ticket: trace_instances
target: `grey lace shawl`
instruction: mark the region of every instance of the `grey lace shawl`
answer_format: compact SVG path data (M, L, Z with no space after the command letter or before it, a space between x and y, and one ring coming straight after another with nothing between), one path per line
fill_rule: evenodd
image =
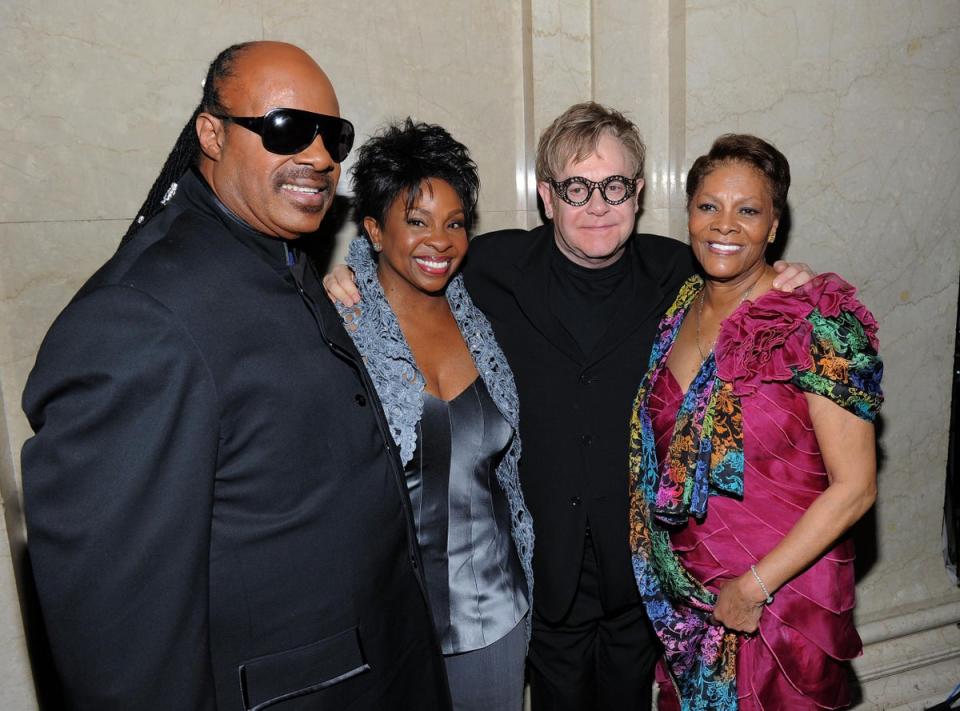
M367 238L359 237L351 242L346 262L353 270L361 297L360 303L353 307L337 306L347 331L361 355L382 404L392 435L405 467L416 450L417 425L422 416L424 381L402 332L397 318L386 299L376 272L376 264ZM523 568L528 590L529 609L533 610L533 585L532 562L534 535L531 515L525 504L517 471L522 446L518 432L519 406L513 374L486 318L471 300L464 286L462 275L458 274L447 284L446 295L453 315L478 371L494 403L513 431L509 446L496 471L497 480L508 499L511 515L511 534ZM527 632L529 641L531 613L527 613Z

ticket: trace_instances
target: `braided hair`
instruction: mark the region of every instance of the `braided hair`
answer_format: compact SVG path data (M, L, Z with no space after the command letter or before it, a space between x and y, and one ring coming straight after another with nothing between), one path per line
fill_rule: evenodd
M121 240L121 246L127 242L144 224L161 211L167 201L167 194L184 173L199 161L201 150L196 131L196 119L201 112L208 112L214 114L226 114L227 110L222 102L220 91L223 79L232 76L233 65L239 54L251 46L254 42L245 42L232 45L220 52L210 64L203 85L203 95L201 101L183 128L160 173L151 188L146 199Z

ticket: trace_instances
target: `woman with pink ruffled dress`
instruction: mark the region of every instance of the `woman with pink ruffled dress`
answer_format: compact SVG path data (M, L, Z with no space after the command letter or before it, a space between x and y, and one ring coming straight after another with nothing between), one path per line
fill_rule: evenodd
M661 709L834 709L850 705L846 661L860 654L862 644L851 619L854 605L853 546L844 534L873 504L876 494L875 418L882 400L876 322L855 296L855 289L834 274L823 274L790 294L770 289L774 273L765 258L766 247L774 240L790 182L788 161L772 145L753 136L726 135L692 165L687 182L690 243L704 273L687 281L663 320L637 397L631 424L631 543L635 575L651 621L666 651L658 671Z

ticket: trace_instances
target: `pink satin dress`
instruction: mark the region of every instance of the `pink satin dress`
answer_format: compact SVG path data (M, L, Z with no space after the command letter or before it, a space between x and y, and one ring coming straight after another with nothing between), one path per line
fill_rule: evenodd
M814 500L829 484L803 393L790 383L761 383L755 392L743 397L744 495L742 501L728 496L711 496L708 512L702 524L692 518L685 527L671 534L671 543L686 568L715 593L723 582L742 575L750 566L769 552L788 532ZM852 541L845 539L775 593L775 601L764 609L757 633L741 637L736 660L737 694L741 711L845 708L850 702L847 660L860 655L862 645L851 618L855 601ZM683 392L668 368L653 386L649 404L659 461L665 461ZM661 685L660 709L680 709L664 667L656 673Z

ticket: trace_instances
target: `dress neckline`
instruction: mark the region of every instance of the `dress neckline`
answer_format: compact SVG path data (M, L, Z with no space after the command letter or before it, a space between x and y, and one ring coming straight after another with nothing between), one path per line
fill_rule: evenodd
M710 360L715 357L715 352L720 344L720 333L707 356L703 361L686 388L681 387L679 380L667 364L669 353L664 361L662 370L669 374L675 388L680 392L681 396L685 399L701 372ZM739 318L742 313L762 301L771 293L778 293L778 289L770 288L751 299L747 298L743 299L731 313L721 321L721 333L725 324L732 319ZM705 285L701 285L700 289L684 313L684 321L689 314L694 301L705 290ZM671 341L669 347L671 351L676 340L676 334Z
M424 398L428 398L434 401L449 405L460 399L467 394L467 392L475 388L480 378L478 374L473 380L469 383L456 395L448 400L435 395L424 388L423 392Z
M664 375L664 383L672 389L680 394L681 398L687 394L680 385L676 377L670 369L669 366L665 366L663 371Z

